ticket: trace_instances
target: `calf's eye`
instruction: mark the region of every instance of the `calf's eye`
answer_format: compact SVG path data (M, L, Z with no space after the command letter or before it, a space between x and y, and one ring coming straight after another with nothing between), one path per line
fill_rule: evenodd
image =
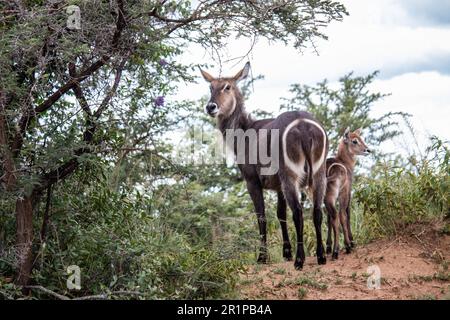
M351 141L354 143L352 144L356 144L354 145L358 144L358 141L356 140Z

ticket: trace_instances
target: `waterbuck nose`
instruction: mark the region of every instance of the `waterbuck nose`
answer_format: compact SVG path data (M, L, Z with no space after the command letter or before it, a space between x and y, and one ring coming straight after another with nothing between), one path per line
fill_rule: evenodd
M367 148L366 148L365 152L370 153L371 153L371 150Z
M215 113L216 111L217 113L218 108L217 104L213 102L209 102L206 107L206 110L209 115L210 113L210 115Z

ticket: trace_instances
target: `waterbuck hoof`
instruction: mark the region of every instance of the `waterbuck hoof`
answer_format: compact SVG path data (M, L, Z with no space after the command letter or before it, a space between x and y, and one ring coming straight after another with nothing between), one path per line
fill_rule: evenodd
M293 257L292 259L292 255L290 251L288 252L284 252L283 257L285 261L292 261Z
M294 266L296 270L302 270L303 266L303 262L304 263L302 260L298 260L296 259L295 263L294 261Z
M346 254L350 254L352 251L352 247L350 246L346 246Z
M292 261L292 256L291 247L289 246L284 246L283 249L283 257L285 261Z
M327 246L326 249L326 254L331 254L332 251L331 246Z
M338 251L334 251L336 252L333 252L332 257L333 262L334 260L338 260L338 255L339 255Z
M318 256L317 259L319 265L325 265L327 260L325 256Z
M351 248L355 248L356 245L352 240L350 244Z

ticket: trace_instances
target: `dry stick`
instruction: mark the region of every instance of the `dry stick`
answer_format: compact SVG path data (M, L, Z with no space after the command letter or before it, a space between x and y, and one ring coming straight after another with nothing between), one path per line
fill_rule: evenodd
M114 295L127 295L140 296L144 295L143 293L135 291L114 291L108 294L104 294L88 296L81 297L77 298L73 298L72 300L104 300L108 299L109 296Z
M34 289L39 290L60 300L70 300L70 298L64 295L59 294L42 286L38 285L34 286L24 286L24 288L30 289Z
M141 296L144 294L143 293L135 291L114 291L108 294L104 294L85 296L71 299L71 298L61 294L55 292L42 286L38 285L33 285L35 286L25 286L25 288L39 290L43 292L60 300L97 300L101 299L103 300L108 299L109 296L114 295L128 295Z

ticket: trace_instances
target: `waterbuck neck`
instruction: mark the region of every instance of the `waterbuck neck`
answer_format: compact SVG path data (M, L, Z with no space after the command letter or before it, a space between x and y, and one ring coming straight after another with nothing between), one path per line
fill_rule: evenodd
M238 98L237 104L234 111L229 117L225 118L218 118L218 128L222 133L225 136L227 128L232 130L241 129L245 131L252 127L253 121L250 116L245 110L242 101Z
M343 164L350 172L353 172L356 162L356 155L352 154L348 148L348 146L344 141L342 138L341 140L338 147L336 158L336 160Z

